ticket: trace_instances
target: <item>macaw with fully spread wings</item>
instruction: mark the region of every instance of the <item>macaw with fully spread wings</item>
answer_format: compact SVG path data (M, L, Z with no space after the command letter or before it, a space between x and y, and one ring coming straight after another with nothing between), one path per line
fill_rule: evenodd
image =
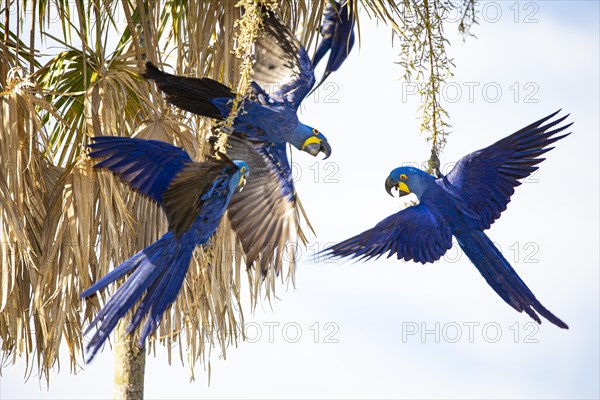
M237 187L244 184L250 171L247 163L221 155L221 159L211 158L204 162L194 162L184 150L161 141L119 137L94 137L90 157L103 160L96 164L94 168L108 168L134 189L161 205L168 219L168 232L156 241L127 260L103 277L80 295L84 299L128 274L132 273L112 296L87 329L98 328L87 346L89 360L93 358L121 318L141 299L126 331L132 332L147 315L147 319L140 333L140 347L144 344L146 337L155 330L168 306L174 302L182 286L195 248L207 242L216 229Z
M507 207L515 187L522 183L518 181L525 178L538 169L537 165L545 159L539 157L551 149L550 145L569 134L558 135L572 124L560 125L569 115L551 121L556 112L481 150L472 153L462 158L445 177L436 178L414 167L400 167L393 170L386 180L385 187L389 194L395 188L401 196L413 193L419 198L419 204L405 209L384 219L373 228L324 250L325 255L331 257L349 257L364 260L379 257L387 253L387 258L395 254L398 259L411 260L422 263L431 263L443 256L452 246L452 236L456 237L459 245L487 282L501 298L519 312L525 311L535 322L542 323L536 312L557 326L568 330L567 325L542 305L483 231L489 228Z

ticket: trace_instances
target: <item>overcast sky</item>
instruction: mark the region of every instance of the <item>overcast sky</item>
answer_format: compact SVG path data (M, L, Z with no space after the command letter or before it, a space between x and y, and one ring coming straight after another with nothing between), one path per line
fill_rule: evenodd
M564 331L544 320L541 326L511 308L498 297L456 246L440 261L426 266L392 259L364 263L314 263L313 250L366 230L401 207L402 200L390 198L384 189L385 178L395 166L426 161L431 150L418 132L420 99L401 78L397 47L392 47L388 28L361 19L361 48L356 47L348 60L322 89L319 101L307 98L301 120L324 132L333 148L332 157L324 162L294 151L298 175L297 190L318 234L300 260L296 290L278 287L278 300L259 306L255 314L246 313L247 330L251 341L229 349L224 361L213 351L210 387L206 373L198 367L195 382L189 383L187 366L168 366L164 352L147 360L145 394L147 399L178 398L411 397L476 398L599 398L599 388L599 47L599 4L593 1L507 2L480 3L480 24L472 30L477 35L463 43L454 23L446 27L451 44L450 53L456 63L455 76L443 90L453 132L441 159L445 173L461 156L481 148L560 108L575 122L572 135L556 144L539 171L518 188L506 212L487 232L539 300L572 328ZM112 398L112 350L108 347L76 376L70 375L67 366L53 376L49 392L35 378L23 383L23 364L5 367L0 382L0 399L25 398Z

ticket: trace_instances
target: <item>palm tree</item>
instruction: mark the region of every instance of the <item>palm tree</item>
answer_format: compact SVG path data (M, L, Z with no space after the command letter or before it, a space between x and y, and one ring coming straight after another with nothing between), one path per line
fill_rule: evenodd
M3 360L14 363L23 356L29 371L36 365L39 376L48 379L52 367L59 365L59 347L64 343L68 349L70 370L76 372L85 352L83 330L106 300L106 293L82 302L78 294L113 267L158 238L166 229L166 220L156 205L128 189L108 173L94 171L85 149L91 135L126 135L163 140L181 146L198 160L206 154L213 126L208 121L169 107L154 87L138 76L146 59L169 67L178 75L207 76L232 86L244 94L251 75L252 45L261 20L257 0L192 1L91 0L87 1L43 0L36 2L5 0L0 7L0 180L0 336ZM206 362L209 349L217 345L224 354L228 345L244 339L241 291L243 257L241 248L224 218L210 246L197 249L183 289L147 346L151 349L159 342L167 347L170 356L175 343L193 371L197 361ZM460 28L466 35L475 20L474 0L462 0L457 4L439 0L405 0L399 3L383 0L350 0L351 7L363 15L383 21L400 41L404 78L425 82L420 86L424 96L422 129L432 146L431 170L444 144L448 126L447 115L439 101L439 85L451 75L452 61L446 57L443 23L451 7L457 7L461 16ZM116 340L116 364L120 370L115 396L121 398L140 398L143 393L144 352L139 352L134 335ZM307 47L315 42L324 7L329 0L261 1L276 9ZM261 297L271 298L277 277L270 273L263 282L256 268L245 271L251 288L251 307ZM286 274L282 274L281 280L294 278L293 257Z

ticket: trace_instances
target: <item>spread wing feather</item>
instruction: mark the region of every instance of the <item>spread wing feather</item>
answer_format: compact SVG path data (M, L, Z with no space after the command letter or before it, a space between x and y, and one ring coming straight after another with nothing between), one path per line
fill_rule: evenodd
M572 125L571 124L556 127L565 120L569 115L557 119L549 122L559 111L558 111L525 127L511 135L485 148L467 155L460 159L444 180L444 184L448 190L464 201L480 220L478 229L487 229L501 214L505 210L516 187L522 183L518 180L525 178L538 169L537 165L545 159L539 157L552 149L549 145L569 135L569 133L556 136Z
M228 208L228 214L232 227L236 232L246 255L246 261L249 265L258 260L264 275L272 266L278 274L287 255L288 246L295 246L296 237L305 242L304 235L300 228L299 204L294 190L290 168L285 151L285 146L261 143L254 143L231 135L229 141L228 156L235 159L243 159L248 163L250 172L246 185L242 191L234 193Z
M452 245L452 232L446 221L442 218L434 214L423 204L419 204L401 211L386 218L380 222L374 227L360 234L328 248L321 253L327 257L349 257L361 260L368 260L374 258L378 258L387 253L388 258L395 254L398 259L411 260L423 263L437 261Z
M143 194L162 204L162 196L172 180L183 168L187 164L192 162L188 153L178 147L162 141L122 137L96 136L93 143L88 146L93 150L88 156L95 158L106 158L96 164L94 168L108 168L122 180Z
M260 32L255 43L256 60L253 66L253 79L263 90L267 92L273 101L286 104L297 110L300 104L314 85L315 77L311 61L306 51L287 26L283 24L273 12L263 11L263 28Z

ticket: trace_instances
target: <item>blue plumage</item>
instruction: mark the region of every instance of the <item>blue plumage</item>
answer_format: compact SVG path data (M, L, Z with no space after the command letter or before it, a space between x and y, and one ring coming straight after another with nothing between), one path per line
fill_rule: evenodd
M133 188L144 194L160 204L162 200L162 196L173 178L184 166L192 161L188 153L181 149L164 142L155 140L127 139L119 137L100 136L94 138L94 142L89 146L92 151L89 156L96 159L106 158L96 164L94 168L108 168L119 176Z
M263 24L255 43L255 60L253 71L251 88L243 100L243 111L238 114L234 121L232 129L252 141L266 142L278 145L289 144L314 156L323 151L326 159L332 152L325 136L316 129L300 122L297 115L298 108L315 83L314 73L310 59L304 48L285 25L271 12L263 10ZM208 78L192 78L176 76L163 72L148 61L143 76L156 82L160 90L164 92L168 101L174 105L192 113L220 120L224 119L230 114L235 94L229 87Z
M215 231L237 187L244 183L249 169L245 161L232 161L223 156L223 160L211 159L202 163L193 162L186 152L174 146L160 141L114 137L96 137L90 154L92 158L106 158L96 164L95 168L108 168L135 189L159 203L166 213L169 225L168 232L159 239L114 269L81 294L82 298L90 296L131 272L129 277L117 290L87 329L98 328L87 347L89 355L88 360L92 359L121 318L141 299L127 330L131 332L147 317L140 334L140 346L144 345L145 340L157 327L164 312L175 300L181 288L195 247L205 243Z
M352 49L355 40L354 31L355 17L350 8L350 1L346 2L342 5L336 1L331 1L325 10L322 25L320 31L322 38L317 49L312 61L314 69L329 50L330 52L325 71L320 81L315 87L313 91L323 83L331 73L337 71L346 59Z
M286 152L287 143L314 156L323 151L326 158L331 154L331 148L323 134L298 120L297 111L301 103L315 83L315 79L311 61L305 49L275 14L263 9L261 28L255 43L255 59L250 89L243 100L241 112L235 118L228 144L227 155L247 161L253 172L244 191L235 193L227 210L232 227L241 243L249 266L257 262L264 275L272 268L279 273L289 250L289 244L298 240L307 242L300 226L300 208L294 187L291 168ZM160 90L165 93L167 101L180 108L196 114L220 120L229 115L235 94L229 87L208 78L193 78L170 75L148 62L143 76L156 82Z
M285 199L291 202L295 201L295 193L293 183L292 171L287 158L286 149L284 145L268 144L263 144L257 151L273 166L273 172L277 180L280 191L280 196Z
M567 325L541 304L484 232L501 214L507 207L516 186L520 185L520 180L530 175L544 159L539 157L551 149L550 145L569 134L558 135L572 124L560 125L569 115L550 121L558 111L522 129L484 149L472 153L462 158L446 176L437 179L423 171L412 167L400 167L393 170L386 180L385 187L389 194L395 188L401 196L413 193L419 198L419 204L401 211L383 220L373 228L329 248L324 251L327 256L367 259L396 255L398 259L412 260L423 263L437 261L452 245L452 234L456 237L460 246L488 283L504 300L519 312L524 311L540 324L538 313L559 327L568 329Z

